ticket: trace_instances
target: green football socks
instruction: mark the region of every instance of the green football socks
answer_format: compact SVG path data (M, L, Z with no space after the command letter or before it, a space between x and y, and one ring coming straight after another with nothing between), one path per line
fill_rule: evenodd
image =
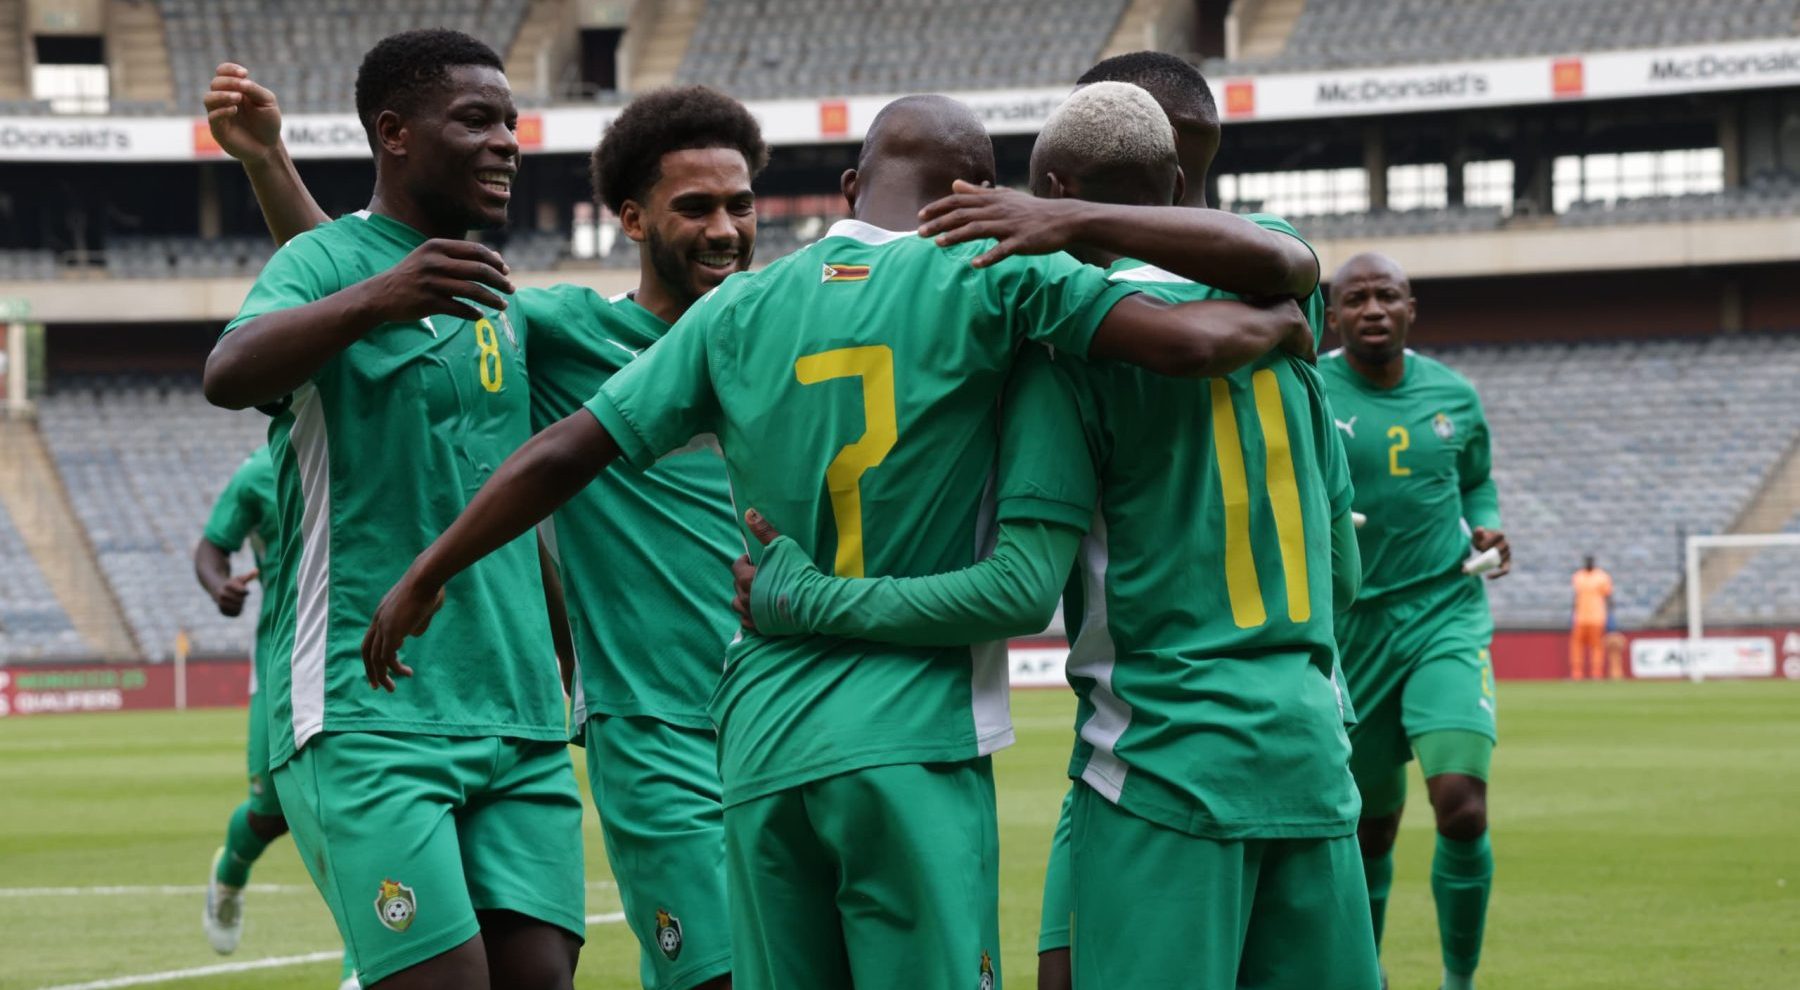
M1466 990L1473 987L1473 977L1478 965L1494 868L1491 846L1487 834L1466 843L1438 836L1431 871L1431 885L1436 907L1442 953L1446 974L1444 986L1447 990Z
M220 857L215 878L222 885L242 888L248 881L252 865L262 855L269 843L256 835L249 823L249 802L244 802L233 812L229 821L225 846L225 855Z
M1379 950L1384 928L1385 916L1394 874L1394 862L1393 849L1376 858L1364 857L1363 861L1373 923L1375 944Z

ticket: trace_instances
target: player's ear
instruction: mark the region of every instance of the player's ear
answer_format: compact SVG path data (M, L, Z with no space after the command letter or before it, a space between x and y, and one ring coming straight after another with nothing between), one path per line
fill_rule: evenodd
M621 229L629 239L635 242L644 242L648 235L644 225L644 214L641 206L633 199L627 199L621 205L618 217Z
M383 110L378 115L374 123L377 140L387 153L396 157L406 157L407 130L404 122L398 114L391 110Z
M859 173L855 168L844 170L840 178L840 190L845 199L851 213L854 214L858 192Z
M1174 191L1171 205L1179 205L1185 200L1186 182L1185 173L1178 165L1175 170L1174 181Z
M1044 187L1043 198L1052 199L1066 198L1071 195L1069 187L1055 170L1047 170L1044 175L1043 183Z
M1326 328L1333 332L1337 332L1337 320L1335 306L1327 295L1327 303L1324 309Z

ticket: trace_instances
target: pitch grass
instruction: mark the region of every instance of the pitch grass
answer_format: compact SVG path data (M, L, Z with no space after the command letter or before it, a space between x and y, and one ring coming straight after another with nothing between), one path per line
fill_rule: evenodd
M1800 683L1502 684L1504 743L1496 759L1492 817L1499 874L1480 983L1487 988L1740 988L1800 985ZM210 711L0 720L0 888L198 884L242 789L242 712ZM217 964L199 929L200 898L191 894L17 896L0 890L0 987L34 988ZM1019 743L999 757L1005 975L1015 990L1032 987L1041 864L1064 783L1071 701L1062 691L1015 694ZM1439 965L1427 874L1432 838L1421 786L1415 783L1401 842L1385 955L1395 990L1436 987ZM246 938L233 962L334 948L335 933L287 840L278 841L258 866L253 882L302 888L250 895ZM593 925L577 981L582 988L635 988L636 947L622 923ZM328 988L336 985L335 963L316 963L158 984L217 988ZM586 822L591 914L617 911L596 826Z

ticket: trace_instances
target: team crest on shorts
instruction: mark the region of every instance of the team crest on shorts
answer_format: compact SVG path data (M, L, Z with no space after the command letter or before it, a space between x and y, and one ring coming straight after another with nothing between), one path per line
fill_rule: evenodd
M980 971L978 986L978 990L993 990L995 983L995 974L989 951L983 950L981 958Z
M1442 440L1448 441L1454 436L1455 428L1453 421L1445 414L1441 412L1434 416L1432 424L1433 431Z
M680 919L659 907L656 911L656 920L655 939L660 950L671 961L676 961L683 947L683 932Z
M400 882L385 879L381 882L378 896L375 901L375 908L381 925L397 933L403 933L409 929L416 915L416 899L413 889Z

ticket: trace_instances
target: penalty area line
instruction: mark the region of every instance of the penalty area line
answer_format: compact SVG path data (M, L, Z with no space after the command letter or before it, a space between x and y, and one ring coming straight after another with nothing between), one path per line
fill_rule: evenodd
M64 984L43 988L43 990L109 990L196 978L294 966L342 959L342 950L327 950L299 955L275 957L232 963L223 963L185 969L117 977L73 984ZM617 923L625 920L622 911L587 915L584 920L587 925L596 925Z

